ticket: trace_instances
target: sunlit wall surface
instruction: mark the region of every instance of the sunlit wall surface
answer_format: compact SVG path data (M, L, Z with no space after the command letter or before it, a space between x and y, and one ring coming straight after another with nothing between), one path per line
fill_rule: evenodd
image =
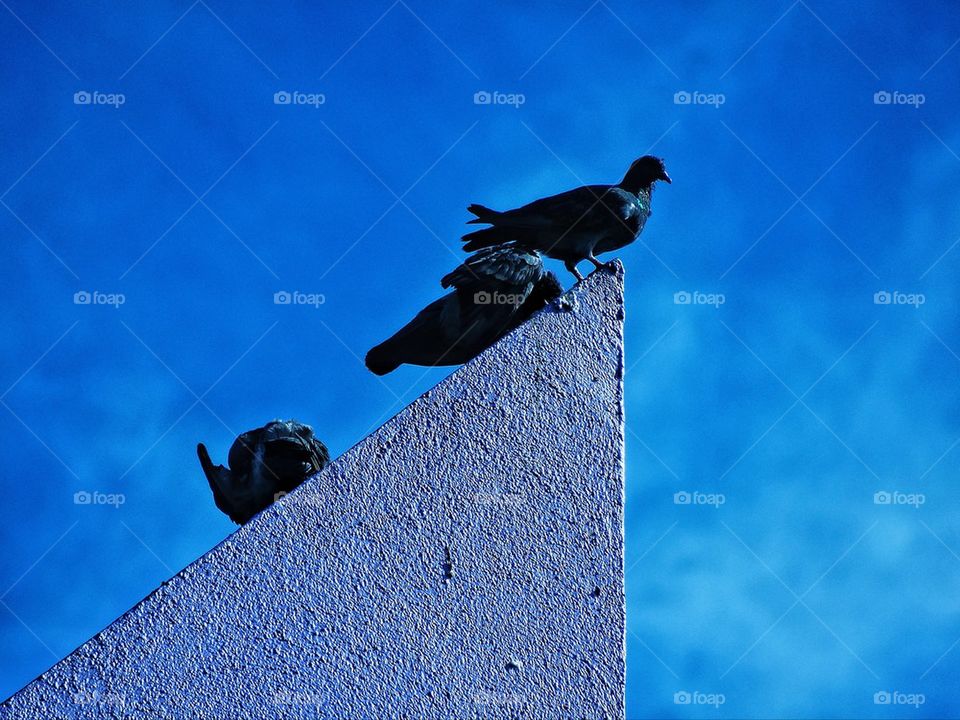
M201 439L223 457L235 434L279 416L311 422L336 456L450 372L406 367L380 380L363 368L362 355L440 293L439 278L462 260L459 244L470 201L505 209L585 182L616 182L633 158L650 151L664 157L675 184L656 190L653 216L640 240L619 254L627 269L627 544L629 717L945 717L959 714L960 532L956 526L960 339L956 318L960 230L959 14L955 2L839 4L818 0L742 3L424 3L162 2L144 6L1 1L0 6L0 305L5 351L0 357L0 435L3 439L0 576L0 696L22 686L233 530L215 508L193 452Z

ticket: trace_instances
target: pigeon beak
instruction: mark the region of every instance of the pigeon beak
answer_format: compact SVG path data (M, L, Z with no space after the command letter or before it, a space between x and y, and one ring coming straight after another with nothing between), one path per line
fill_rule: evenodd
M671 179L665 170L664 170L659 178L669 184L673 184Z

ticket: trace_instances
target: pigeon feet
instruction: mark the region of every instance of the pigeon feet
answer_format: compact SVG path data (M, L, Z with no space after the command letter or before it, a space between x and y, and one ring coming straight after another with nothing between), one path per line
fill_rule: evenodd
M617 260L612 260L605 263L598 260L594 257L590 256L591 257L586 258L595 265L597 271L615 271Z
M592 263L598 270L604 268L605 264L601 262L591 254L585 258Z
M582 274L579 271L576 266L576 261L565 261L565 267L576 277L577 281L582 281L584 278Z

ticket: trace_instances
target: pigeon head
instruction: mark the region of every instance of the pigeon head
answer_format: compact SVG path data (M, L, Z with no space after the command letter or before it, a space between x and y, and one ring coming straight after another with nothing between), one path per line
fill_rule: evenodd
M286 421L276 420L262 427L244 433L237 438L229 450L228 459L229 468L219 465L214 465L205 446L201 443L197 446L198 457L211 489L217 507L238 524L244 524L274 501L281 493L285 494L298 486L307 478L325 467L329 461L329 454L325 445L314 437L312 428L294 420Z
M509 329L515 328L529 319L532 315L541 310L562 294L563 289L555 274L547 270L534 285L524 301L517 309Z
M556 275L552 271L547 271L534 288L533 293L538 295L543 298L545 302L553 301L563 293L563 288Z
M620 184L623 189L636 193L643 188L651 186L655 181L660 180L669 183L673 183L666 171L663 159L647 155L633 162Z
M563 288L555 274L551 271L547 271L534 286L520 310L529 309L530 314L544 307L563 293Z

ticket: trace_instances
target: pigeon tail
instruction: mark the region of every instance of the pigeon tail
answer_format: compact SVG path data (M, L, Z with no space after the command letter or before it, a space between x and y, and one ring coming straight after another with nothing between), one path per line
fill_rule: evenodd
M197 454L202 468L214 497L216 506L238 524L243 524L244 520L240 519L228 499L224 494L223 488L229 486L230 480L229 471L221 465L214 465L204 444L198 442L197 449Z
M504 228L495 226L471 232L461 237L465 243L463 250L470 252L503 244L512 240L518 240L516 233Z
M476 217L466 222L469 224L488 223L493 224L502 213L498 212L480 204L472 204L466 209L471 213L475 215Z
M511 230L507 227L497 226L498 222L504 222L506 213L499 212L478 204L472 204L466 209L475 215L467 224L490 224L494 226L472 232L462 236L462 240L466 243L463 248L467 253L503 244L512 240L521 240L516 229Z
M401 363L392 350L387 341L372 348L367 354L365 358L365 365L370 371L379 376L383 376L397 369Z

